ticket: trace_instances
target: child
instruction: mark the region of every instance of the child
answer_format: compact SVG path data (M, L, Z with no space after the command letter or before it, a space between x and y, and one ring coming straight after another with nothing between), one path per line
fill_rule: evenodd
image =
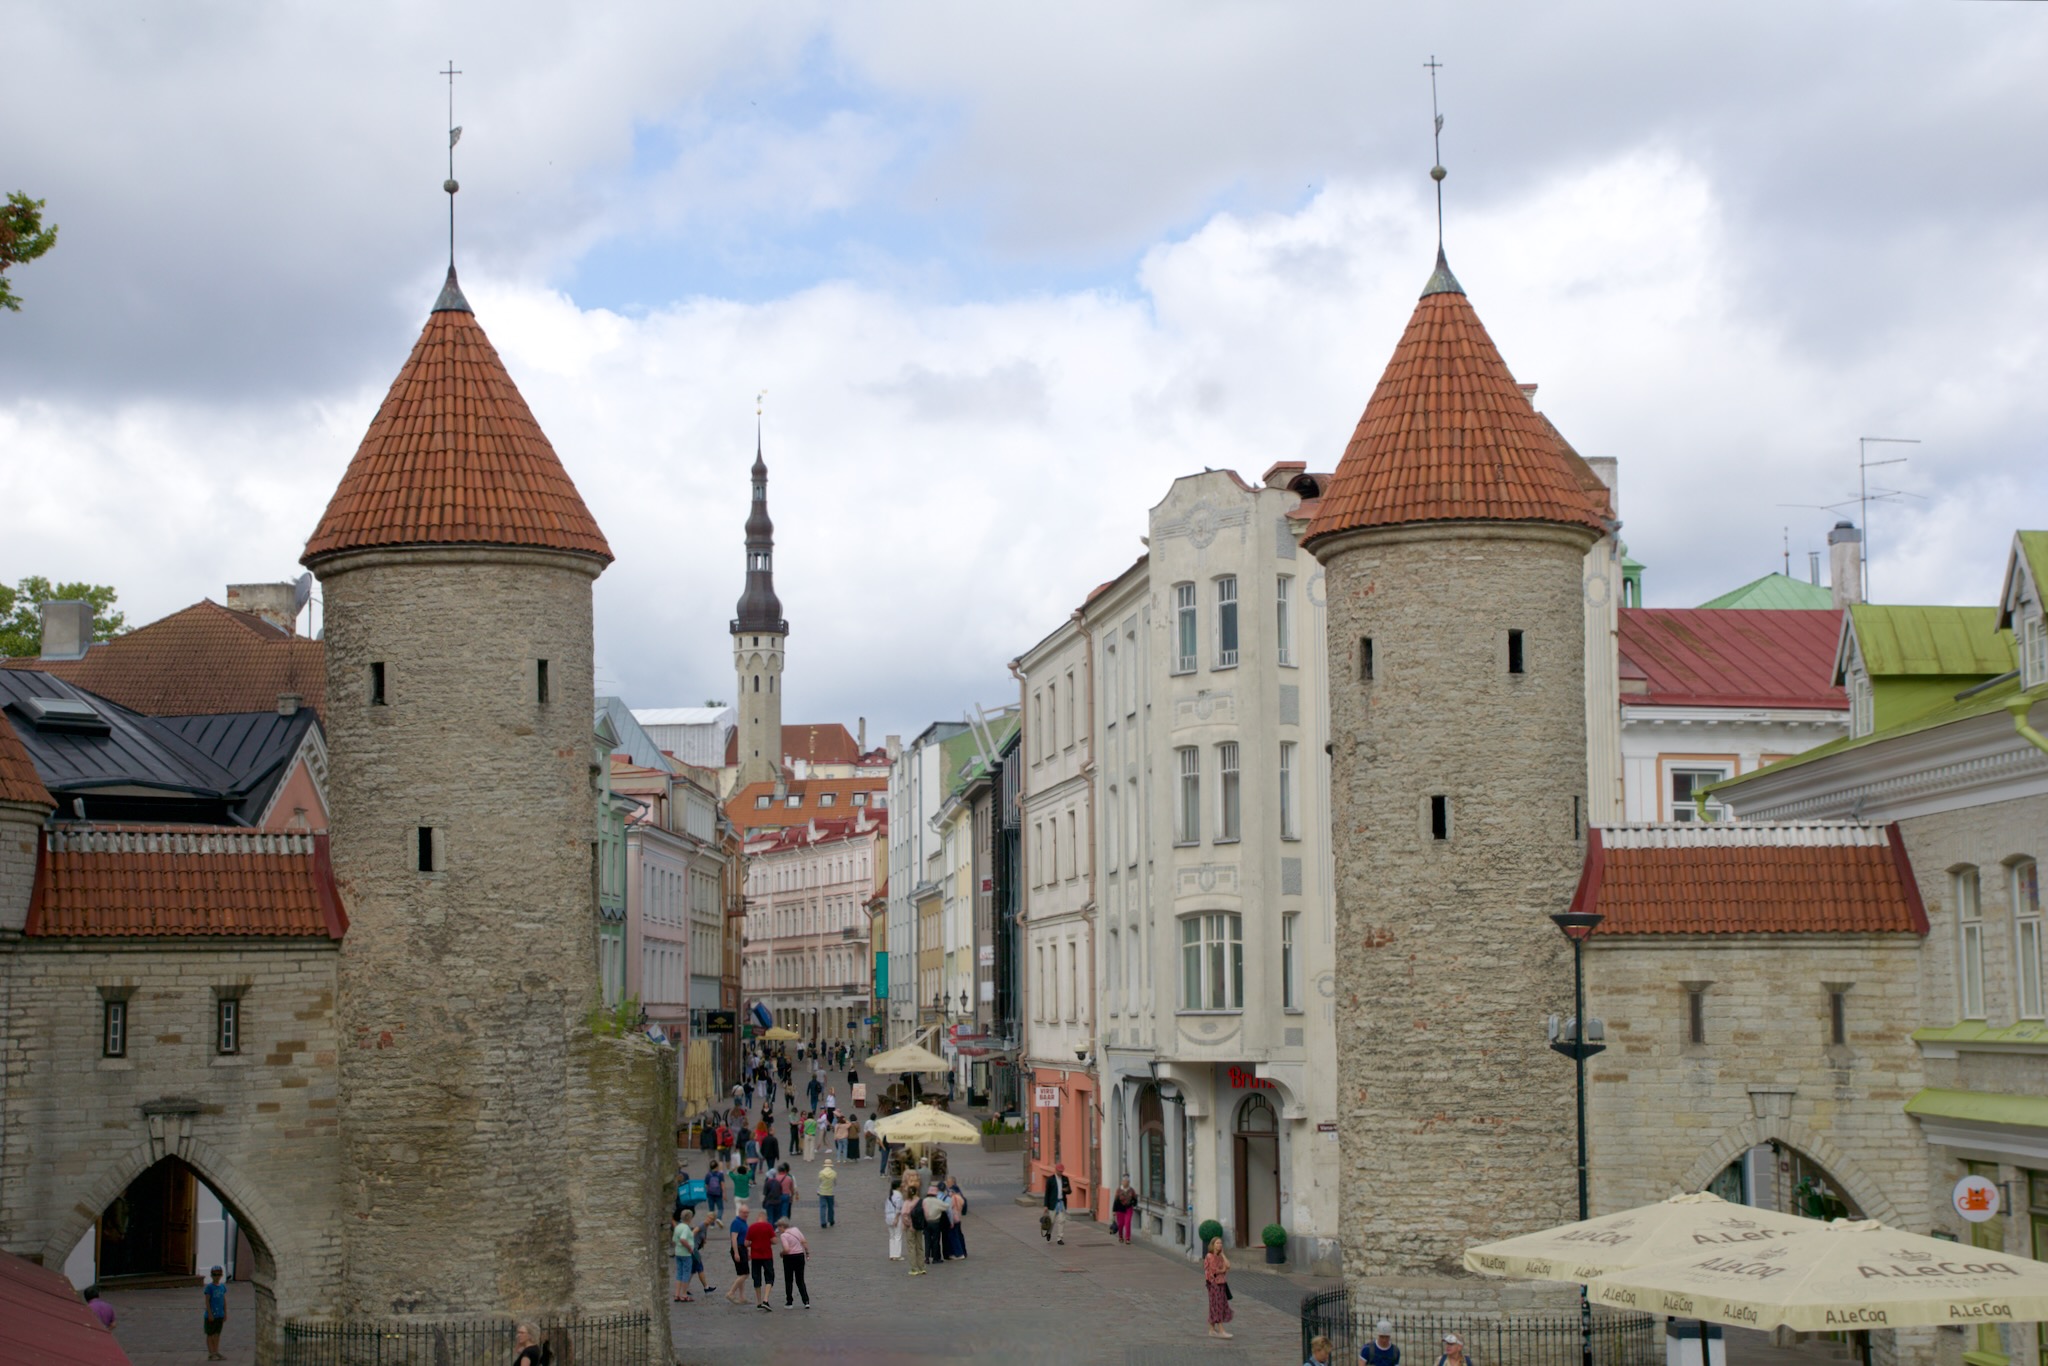
M202 1286L204 1302L204 1316L203 1325L209 1361L225 1360L219 1349L227 1312L227 1289L222 1266L211 1267L211 1280Z

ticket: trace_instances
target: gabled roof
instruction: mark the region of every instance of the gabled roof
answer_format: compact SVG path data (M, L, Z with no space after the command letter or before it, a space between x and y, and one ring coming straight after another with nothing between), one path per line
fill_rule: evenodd
M490 544L569 551L611 561L609 547L567 472L459 291L451 265L448 283L304 549L301 562L310 565L339 552L377 547Z
M1619 612L1618 644L1623 676L1634 686L1624 687L1623 700L1628 705L1651 705L1847 709L1846 695L1832 681L1840 615L1837 611L1741 611L1623 608Z
M1535 409L1512 375L1440 253L1436 271L1414 311L1310 523L1304 544L1354 529L1449 520L1529 521L1566 524L1604 533L1611 507L1602 483Z
M1663 934L1928 933L1929 925L1899 829L1844 822L1683 825L1594 827L1572 910L1604 915L1595 935Z
M785 765L800 760L812 765L827 764L855 765L862 756L853 736L842 723L784 724L781 729L783 753L781 757ZM725 767L737 766L737 734L735 730L729 733L726 740Z
M1701 609L1724 610L1830 610L1834 607L1832 591L1825 587L1796 579L1779 572L1772 572L1701 604Z
M49 809L55 806L54 799L43 782L22 742L4 716L0 716L0 802L34 805Z
M2012 641L1998 629L1998 609L1990 607L1908 606L1861 603L1851 606L1842 627L1841 648L1837 661L1837 678L1847 666L1847 645L1851 633L1866 670L1875 678L1903 676L1988 677L2008 672L2015 666Z
M2036 603L2048 602L2048 531L2018 531L2015 536L2000 597L1998 627L2009 630L2014 628L2013 613L2021 599L2023 590L2031 586Z
M82 658L71 660L11 659L0 662L0 668L35 670L55 676L145 715L190 715L273 710L281 694L298 694L304 705L324 714L324 647L321 641L293 635L253 615L206 600L90 648Z
M246 936L342 939L348 922L335 887L325 834L268 833L226 828L114 827L47 830L24 934L29 937L133 937Z
M831 819L850 816L864 810L874 815L885 809L888 778L884 772L847 778L788 780L783 800L775 797L775 785L765 781L740 787L726 800L725 813L744 838L752 838L761 830L801 825L815 818ZM771 799L766 807L757 806L757 799L765 794ZM864 806L854 806L854 795L865 794ZM791 807L785 798L796 797L797 805Z

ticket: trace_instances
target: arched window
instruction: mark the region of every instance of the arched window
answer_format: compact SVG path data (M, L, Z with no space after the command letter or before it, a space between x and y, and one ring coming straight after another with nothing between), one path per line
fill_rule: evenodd
M1166 1198L1166 1153L1163 1106L1157 1087L1148 1085L1140 1089L1138 1101L1139 1163L1138 1186L1143 1198L1155 1202L1164 1202Z
M760 693L760 676L756 674L753 678L753 692Z
M1277 1116L1268 1098L1264 1094L1255 1093L1248 1095L1240 1107L1237 1116L1236 1131L1243 1134L1272 1134L1277 1132Z

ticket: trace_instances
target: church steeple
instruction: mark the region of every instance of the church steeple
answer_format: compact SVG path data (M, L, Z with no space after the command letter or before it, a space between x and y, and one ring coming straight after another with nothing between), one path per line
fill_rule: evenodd
M752 506L745 526L746 580L731 626L739 700L734 751L739 770L737 785L778 782L782 773L781 690L787 623L773 585L773 528L766 502L767 465L762 455L757 424L757 452L751 472Z
M766 495L767 471L757 430L757 454L751 471L752 487L752 506L745 526L746 576L744 592L739 600L731 630L734 635L753 632L787 634L787 623L782 618L782 608L773 586L773 524L767 509Z

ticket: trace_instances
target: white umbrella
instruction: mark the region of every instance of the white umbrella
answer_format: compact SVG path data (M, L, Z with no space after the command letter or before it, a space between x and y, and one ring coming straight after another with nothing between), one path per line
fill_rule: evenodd
M1813 1220L1727 1202L1709 1192L1674 1196L1664 1201L1469 1248L1463 1260L1468 1269L1486 1274L1529 1279L1582 1282L1605 1273L1703 1250L1757 1246L1821 1227Z

